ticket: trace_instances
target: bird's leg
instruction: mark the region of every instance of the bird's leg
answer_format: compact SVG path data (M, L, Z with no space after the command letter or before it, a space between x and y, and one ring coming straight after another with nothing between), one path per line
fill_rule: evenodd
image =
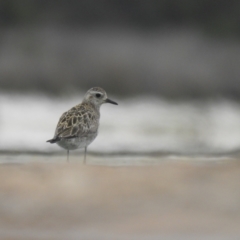
M85 147L84 156L84 164L86 164L86 157L87 151L87 147Z
M69 162L69 150L67 150L67 162Z

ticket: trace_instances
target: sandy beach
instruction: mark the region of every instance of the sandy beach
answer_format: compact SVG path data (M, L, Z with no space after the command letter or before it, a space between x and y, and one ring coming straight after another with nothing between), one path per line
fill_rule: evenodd
M24 155L16 157L18 161L2 161L0 168L0 239L15 239L19 240L38 239L239 239L240 235L240 162L237 158L214 161L204 161L200 159L193 161L183 157L169 160L159 157L149 159L143 157L139 162L146 163L148 159L150 164L137 164L137 157L132 162L132 166L124 166L124 158L122 164L108 164L122 158L109 158L89 156L87 166L78 161L82 157L73 155L69 164L65 162L63 156L30 156ZM23 163L18 160L22 157Z

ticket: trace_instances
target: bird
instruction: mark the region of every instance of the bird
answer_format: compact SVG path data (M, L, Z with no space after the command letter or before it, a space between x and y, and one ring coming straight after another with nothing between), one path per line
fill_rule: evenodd
M115 105L119 105L107 97L107 93L103 88L99 87L93 87L87 91L81 103L73 107L69 110L63 113L59 120L53 138L46 142L53 143L57 143L61 147L67 150L67 160L69 163L69 151L81 148L85 148L84 155L84 164L86 164L87 147L91 144L98 135L98 131L100 116L100 106L105 103L110 103Z

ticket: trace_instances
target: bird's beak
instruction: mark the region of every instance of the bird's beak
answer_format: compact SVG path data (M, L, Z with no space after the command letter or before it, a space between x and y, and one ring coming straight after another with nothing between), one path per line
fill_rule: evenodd
M110 103L116 105L117 105L119 104L107 98L105 101L106 103Z

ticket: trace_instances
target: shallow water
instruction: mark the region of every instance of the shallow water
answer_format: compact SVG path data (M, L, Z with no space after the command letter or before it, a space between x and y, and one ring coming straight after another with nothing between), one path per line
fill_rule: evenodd
M190 162L194 164L211 164L216 162L221 163L227 162L236 159L234 155L224 156L191 156L181 155L183 156L168 154L170 155L157 156L153 156L141 155L143 156L135 155L108 155L88 154L87 159L87 165L100 166L110 166L114 167L133 166L155 166L160 165L166 162L170 163L185 162ZM43 163L63 163L63 164L67 162L67 158L65 154L55 154L51 155L47 154L46 155L36 154L28 154L24 153L18 154L0 154L0 164L20 164ZM83 160L84 158L83 153L78 152L69 156L69 163L79 164L83 164Z
M89 146L89 151L102 153L147 152L175 152L179 153L214 152L220 152L231 151L239 148L240 144L240 105L236 102L225 100L201 102L195 101L189 101L173 102L161 99L144 97L131 99L119 99L109 94L110 98L118 102L119 106L108 104L101 107L101 118L99 134L95 141ZM81 102L83 95L76 96L69 98L52 98L38 94L26 95L1 93L0 98L0 151L17 151L24 152L28 151L49 152L59 152L63 151L57 146L45 142L53 136L59 118L64 111Z

